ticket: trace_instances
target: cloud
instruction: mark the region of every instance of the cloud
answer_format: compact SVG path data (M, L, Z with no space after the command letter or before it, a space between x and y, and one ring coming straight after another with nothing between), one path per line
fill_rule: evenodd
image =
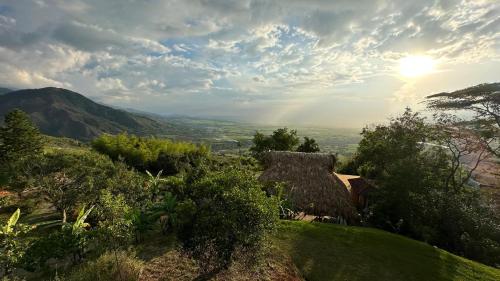
M500 59L500 5L494 1L425 0L421 1L377 1L319 0L303 1L225 0L211 1L151 0L147 2L112 0L36 0L32 1L10 1L0 5L0 61L4 67L0 71L0 84L15 87L33 87L47 85L66 86L86 94L125 105L129 103L156 110L164 103L165 110L178 110L184 113L196 113L206 109L230 112L228 108L243 101L249 112L273 112L277 107L268 103L299 104L316 98L332 101L332 97L365 97L369 95L363 85L377 79L399 81L395 69L400 58L415 53L435 57L442 68L446 69ZM387 94L380 83L378 90L383 101L392 102L415 100L415 89L408 86Z

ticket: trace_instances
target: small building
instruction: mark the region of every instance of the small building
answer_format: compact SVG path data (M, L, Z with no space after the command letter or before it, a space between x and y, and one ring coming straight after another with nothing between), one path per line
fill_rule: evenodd
M293 204L294 208L311 215L322 216L340 217L349 222L354 222L357 213L349 192L345 185L338 181L333 172L336 159L333 154L271 151L263 154L263 164L265 169L259 179L263 182L282 182L286 183L286 188L285 193L289 201Z
M359 210L365 210L368 206L369 193L376 187L365 179L359 176L355 175L350 175L334 173L333 174L337 181L349 191L353 205Z

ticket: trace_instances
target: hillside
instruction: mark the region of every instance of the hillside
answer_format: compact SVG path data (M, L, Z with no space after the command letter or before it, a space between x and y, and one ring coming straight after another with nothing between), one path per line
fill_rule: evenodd
M370 228L350 227L330 224L299 222L282 222L276 239L279 249L290 255L294 263L306 280L314 281L339 280L406 280L500 280L500 270L456 256L445 251L405 237Z
M62 136L85 141L89 140L103 133L119 133L124 131L140 135L158 134L167 132L172 128L168 124L154 120L148 117L143 116L116 109L96 103L82 95L65 89L49 87L49 88L34 89L13 91L0 96L0 117L3 121L3 116L9 111L15 108L18 108L28 113L34 122L40 129L45 134L53 136Z
M229 270L218 275L214 280L230 280L234 281L251 280L277 280L340 281L389 280L394 281L431 280L435 281L500 280L500 270L465 259L417 241L376 229L297 221L281 221L277 232L275 233L270 251L259 266L254 268L235 263ZM177 280L196 280L199 270L193 260L183 255L177 250L176 243L169 237L152 237L139 246L139 258L145 262L140 281Z

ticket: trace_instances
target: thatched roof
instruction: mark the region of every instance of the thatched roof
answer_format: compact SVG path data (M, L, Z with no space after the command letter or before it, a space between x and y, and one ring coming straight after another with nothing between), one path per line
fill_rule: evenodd
M287 183L287 195L289 200L293 203L295 208L302 210L309 214L318 215L341 216L349 220L353 218L355 213L355 209L350 199L350 195L347 189L336 181L333 175L333 170L336 160L334 155L321 153L282 152L274 151L263 154L263 162L265 170L260 177L260 180L266 182L283 182Z

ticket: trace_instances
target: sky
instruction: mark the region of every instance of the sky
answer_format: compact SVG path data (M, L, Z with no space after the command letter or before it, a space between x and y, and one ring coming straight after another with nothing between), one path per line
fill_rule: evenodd
M383 121L410 106L420 110L424 96L434 93L455 90L482 83L500 82L500 0L453 1L421 0L417 1L359 0L315 1L209 0L0 0L0 86L15 88L63 87L83 94L99 102L115 106L168 115L173 114L227 119L266 124L290 124L329 127L358 127Z

